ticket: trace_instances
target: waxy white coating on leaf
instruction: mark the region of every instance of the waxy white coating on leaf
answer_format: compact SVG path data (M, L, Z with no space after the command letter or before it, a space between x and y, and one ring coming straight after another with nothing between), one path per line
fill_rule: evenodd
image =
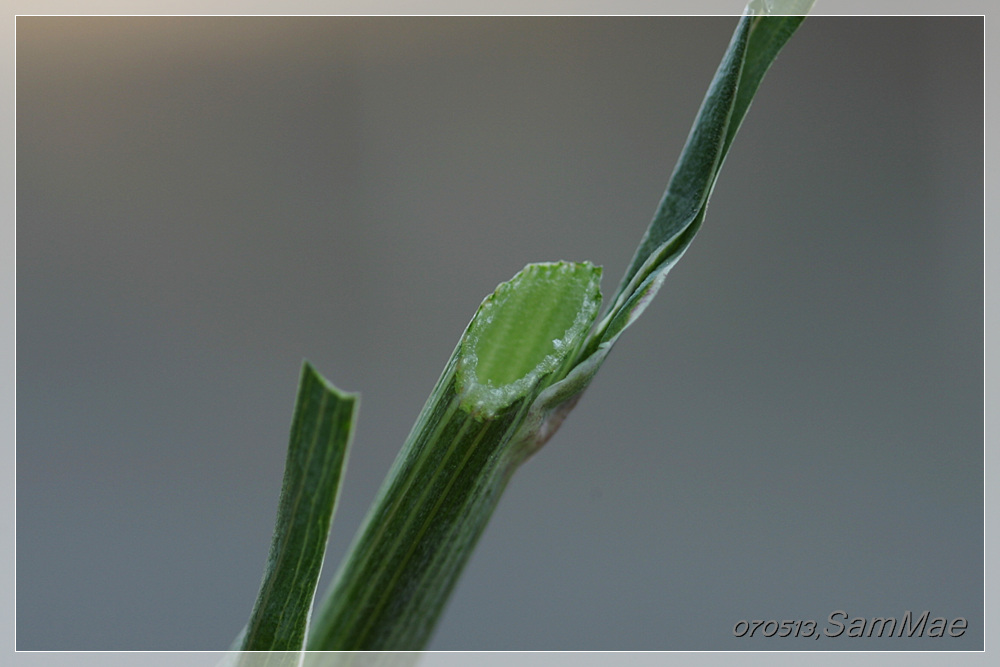
M462 339L456 382L456 389L466 410L489 417L532 392L538 383L556 371L578 350L596 317L601 301L599 286L601 269L589 263L555 262L528 265L508 282L502 283L484 300Z

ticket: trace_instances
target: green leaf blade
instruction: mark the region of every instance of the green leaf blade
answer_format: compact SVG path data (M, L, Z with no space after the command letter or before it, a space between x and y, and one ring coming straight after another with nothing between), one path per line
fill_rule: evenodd
M657 264L646 261L662 246L689 226L706 203L723 155L729 121L737 95L744 58L752 25L752 17L744 16L740 21L727 50L711 84L656 212L627 269L615 298L627 297L631 286L641 283L646 275L656 270Z
M723 148L723 155L727 154L730 146L766 74L787 42L800 26L813 3L809 0L801 2L789 2L790 8L799 11L802 15L776 16L756 16L753 21L749 43L737 95Z
M303 647L313 601L357 413L358 397L341 391L326 381L307 361L301 373L274 533L262 584L240 647L243 651L297 651Z
M657 292L666 274L677 262L693 240L704 219L709 199L733 140L766 73L782 48L804 19L802 15L780 16L756 15L751 11L742 17L709 89L660 204L621 282L610 309L592 337L587 349L591 353L601 345L612 345L621 333L636 320ZM784 4L804 13L812 3L805 1Z

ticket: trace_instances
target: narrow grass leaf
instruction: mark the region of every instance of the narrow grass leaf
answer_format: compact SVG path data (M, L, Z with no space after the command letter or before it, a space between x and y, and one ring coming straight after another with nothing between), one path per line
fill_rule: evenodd
M303 365L294 412L274 534L261 587L240 647L243 651L298 651L303 647L317 582L320 572L358 407L358 396L342 392L327 382L307 361Z
M766 73L774 62L778 54L804 20L812 4L812 0L786 3L799 14L779 17L755 16L751 26L750 42L747 49L736 100L729 124L723 149L723 156L727 153L734 138Z
M804 16L766 16L747 13L741 19L711 85L659 206L621 282L608 313L599 326L588 349L593 352L602 344L610 344L640 315L659 289L666 275L688 248L704 219L710 196L727 153L764 75L784 45L802 22Z

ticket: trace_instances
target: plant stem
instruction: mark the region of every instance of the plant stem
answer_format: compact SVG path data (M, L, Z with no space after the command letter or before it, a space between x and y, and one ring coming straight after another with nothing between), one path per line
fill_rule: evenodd
M522 429L540 392L560 378L567 361L572 361L595 317L600 303L598 285L600 270L590 264L531 265L485 300L451 358L401 452L315 620L307 644L307 650L412 650L425 645L447 598L514 470L533 450L533 438ZM488 362L511 328L516 328L528 355L520 375L507 382L494 382L494 373L505 374L510 370ZM546 300L531 297L535 290L545 291Z

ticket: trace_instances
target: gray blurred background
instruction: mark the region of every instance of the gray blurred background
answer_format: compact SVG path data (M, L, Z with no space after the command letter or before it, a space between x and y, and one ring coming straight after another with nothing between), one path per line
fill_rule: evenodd
M363 392L361 416L330 541L324 588L463 328L484 296L528 262L564 259L604 264L606 293L612 292L653 212L736 18L21 18L17 22L17 649L225 649L251 612L269 544L300 362L305 357L341 389ZM431 649L981 649L983 645L983 178L983 20L979 18L812 18L807 20L766 78L720 177L704 229L641 320L626 334L561 432L515 476L446 609ZM938 640L736 639L732 627L743 619L824 619L838 608L865 617L919 613L970 620L964 638Z

